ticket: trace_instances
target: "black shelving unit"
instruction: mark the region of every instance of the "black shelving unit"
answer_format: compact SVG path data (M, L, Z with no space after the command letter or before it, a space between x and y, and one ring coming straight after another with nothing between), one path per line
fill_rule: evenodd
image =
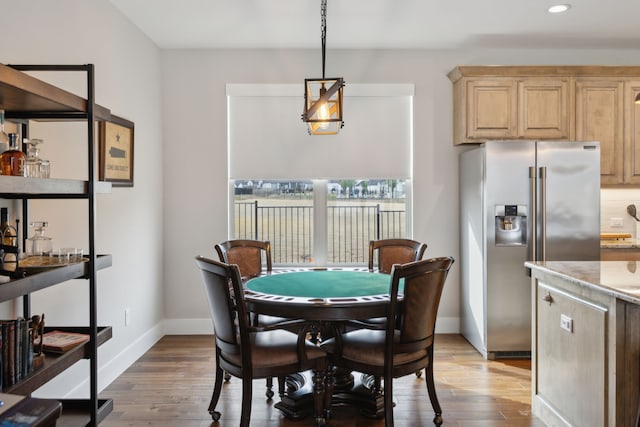
M88 333L91 339L86 343L58 356L47 355L43 366L16 384L5 388L2 392L27 395L58 375L81 359L89 359L90 398L86 399L63 400L63 414L57 425L85 425L96 426L112 409L113 401L98 399L97 360L98 347L112 337L112 327L97 325L97 271L111 266L111 255L97 255L95 240L96 206L96 194L110 192L111 184L97 181L94 161L96 149L95 128L97 121L110 121L111 115L109 110L96 104L94 97L94 68L92 64L76 65L0 65L0 108L5 109L5 118L18 122L27 136L29 121L82 121L87 123L87 180L45 179L8 176L0 176L0 198L22 200L22 235L27 237L28 213L28 201L32 199L86 199L87 203L89 247L88 262L35 272L0 285L0 302L22 297L24 317L31 316L30 293L73 279L86 279L89 287L89 324L85 327L54 327L70 331ZM83 98L29 75L28 71L85 72L87 85L87 97Z

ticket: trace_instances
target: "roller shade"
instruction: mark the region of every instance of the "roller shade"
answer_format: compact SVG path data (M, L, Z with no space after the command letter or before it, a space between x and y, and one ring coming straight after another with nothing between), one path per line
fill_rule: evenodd
M412 84L349 84L345 87L344 110L345 125L338 135L324 136L309 136L301 119L304 89L303 85L230 84L226 87L228 106L228 135L229 179L353 179L361 178L380 179L386 178L399 179L410 178L412 142L412 103L414 88Z

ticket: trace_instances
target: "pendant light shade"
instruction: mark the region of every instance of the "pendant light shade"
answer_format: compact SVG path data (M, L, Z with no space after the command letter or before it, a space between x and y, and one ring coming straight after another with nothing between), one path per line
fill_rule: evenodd
M336 78L326 79L305 79L305 100L303 116L303 121L307 122L309 134L316 135L324 135L337 134L344 124L342 116L343 96L343 91L344 83L343 78Z
M328 135L337 134L344 124L343 117L343 95L344 81L342 77L332 78L325 78L326 23L326 0L322 0L321 5L321 27L322 31L321 35L322 47L322 79L305 79L305 95L302 119L308 126L309 135Z

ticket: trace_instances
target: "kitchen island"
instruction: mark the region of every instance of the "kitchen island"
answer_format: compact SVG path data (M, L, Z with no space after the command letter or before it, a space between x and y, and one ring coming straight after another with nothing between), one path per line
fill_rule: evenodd
M640 261L555 261L551 262L526 262L525 266L531 269L532 289L532 412L549 426L635 426L640 394Z

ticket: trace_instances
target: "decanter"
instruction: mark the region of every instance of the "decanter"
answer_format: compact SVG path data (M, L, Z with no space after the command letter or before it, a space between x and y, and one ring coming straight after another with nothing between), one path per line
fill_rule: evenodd
M37 178L41 178L41 165L42 161L39 156L40 150L37 146L43 142L41 139L30 139L25 138L22 142L30 147L27 150L27 156L25 161L24 172L24 176L28 177Z
M44 221L33 221L29 225L34 228L34 235L27 239L27 244L26 251L28 256L48 256L52 254L52 239L44 234L49 222Z

